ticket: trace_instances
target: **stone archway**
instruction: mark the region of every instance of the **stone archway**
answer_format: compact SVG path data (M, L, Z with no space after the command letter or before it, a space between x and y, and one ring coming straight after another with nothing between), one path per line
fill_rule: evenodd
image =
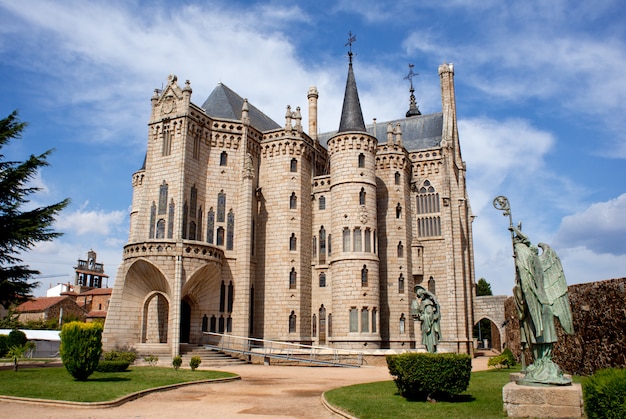
M169 302L165 296L159 292L155 292L148 297L144 303L142 329L142 336L141 343L168 343L169 315Z
M490 332L492 341L490 345L493 349L500 351L503 349L502 344L505 333L504 324L505 320L504 307L504 303L508 296L478 296L474 298L474 326L476 326L480 320L485 319L489 320L491 323Z
M184 285L182 290L180 332L180 343L201 344L203 340L203 320L205 324L214 316L218 319L222 316L227 320L230 314L227 310L233 306L228 303L228 295L233 293L232 287L228 287L231 281L222 288L221 267L213 263L209 263L195 271Z

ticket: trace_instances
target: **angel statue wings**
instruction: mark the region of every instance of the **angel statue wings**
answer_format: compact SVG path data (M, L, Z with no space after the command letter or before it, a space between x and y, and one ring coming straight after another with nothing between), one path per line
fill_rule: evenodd
M415 288L416 297L413 301L411 307L412 318L421 322L422 341L429 353L436 353L438 343L441 338L440 319L440 309L439 304L433 294L420 285L416 285Z
M516 283L513 290L520 326L522 348L530 347L533 363L526 368L526 374L519 384L537 384L570 385L572 380L564 376L558 365L552 361L552 346L558 341L554 318L558 318L564 332L572 335L574 331L566 281L560 260L555 251L545 243L539 243L536 247L532 245L528 237L521 232L521 222L517 227L509 226L512 233L516 272Z

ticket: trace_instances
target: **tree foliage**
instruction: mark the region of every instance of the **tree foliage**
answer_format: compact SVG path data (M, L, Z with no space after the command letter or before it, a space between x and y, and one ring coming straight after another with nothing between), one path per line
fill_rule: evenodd
M480 278L477 284L476 285L476 296L489 296L493 295L490 283L485 280L484 278Z
M48 165L47 159L52 150L49 150L37 156L32 155L24 161L6 161L4 154L0 153L0 304L7 308L14 303L19 303L32 297L29 293L39 284L29 281L40 272L25 265L20 257L21 252L30 250L36 243L53 240L62 234L52 230L51 226L59 212L69 204L69 199L45 207L23 210L24 205L30 202L29 197L42 188L29 186L29 182L33 180L39 169ZM26 126L25 122L20 122L17 111L13 111L8 117L0 120L0 150L12 140L20 138Z
M69 373L78 381L86 381L89 376L96 370L102 350L102 345L101 341L103 328L102 324L95 322L90 323L74 322L64 324L60 334L61 340L60 353L63 364Z

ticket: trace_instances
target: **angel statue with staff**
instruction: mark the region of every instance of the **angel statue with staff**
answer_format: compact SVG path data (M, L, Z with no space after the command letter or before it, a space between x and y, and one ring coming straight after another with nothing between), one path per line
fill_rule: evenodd
M513 226L510 208L507 197L499 196L493 202L495 208L504 211L504 215L509 217L511 235L515 259L516 277L513 292L520 324L520 337L522 348L530 346L533 362L526 369L524 378L518 381L519 384L571 385L571 379L564 376L560 368L552 359L552 349L558 339L554 319L558 318L563 330L568 334L572 335L574 331L566 281L560 260L555 251L545 243L539 243L537 247L532 245L528 237L521 232L521 222L517 228ZM539 248L543 251L539 255Z
M415 285L416 298L412 301L411 311L412 317L421 322L422 341L429 353L436 353L438 343L441 338L440 321L440 306L433 294L420 285Z

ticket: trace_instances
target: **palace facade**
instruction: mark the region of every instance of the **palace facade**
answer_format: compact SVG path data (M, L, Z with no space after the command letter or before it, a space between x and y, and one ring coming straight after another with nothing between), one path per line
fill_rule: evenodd
M105 349L130 346L141 352L179 354L181 343L202 344L204 331L349 349L421 348L420 324L413 321L410 310L415 284L422 284L437 296L441 309L442 351L472 353L474 277L471 210L466 189L466 168L461 156L457 126L453 67L450 63L439 66L443 111L423 116L416 105L412 85L408 113L397 120L366 125L363 119L352 62L350 61L342 112L337 132L317 134L318 89L308 89L308 130L303 124L300 108L288 108L281 126L221 82L200 107L193 103L189 80L181 88L175 75L169 77L166 87L152 96L146 155L142 168L132 175L133 193L129 237L116 278L103 338Z

